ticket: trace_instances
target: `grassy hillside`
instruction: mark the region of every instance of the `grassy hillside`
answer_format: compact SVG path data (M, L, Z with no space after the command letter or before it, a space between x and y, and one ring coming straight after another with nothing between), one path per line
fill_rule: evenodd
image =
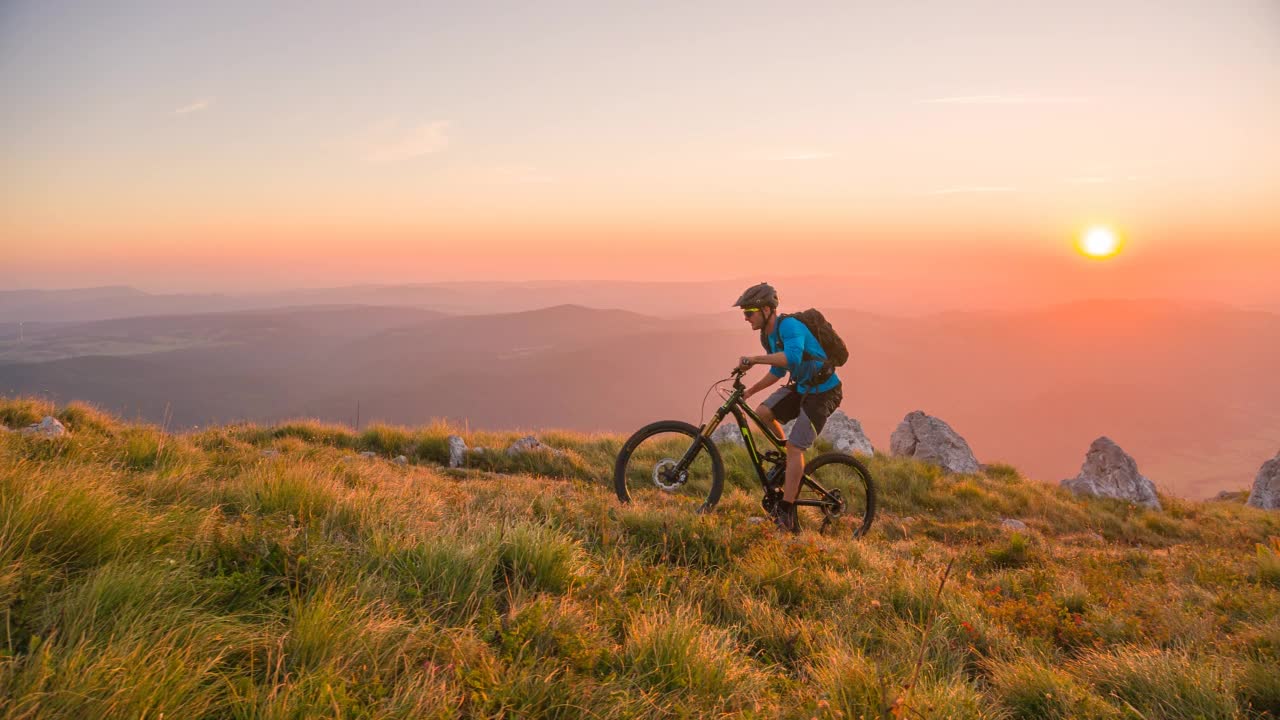
M880 483L882 511L870 536L777 535L760 517L757 494L731 487L714 516L699 517L675 498L655 495L621 508L605 483L622 437L549 432L540 437L565 454L491 455L481 468L446 470L448 427L346 429L312 422L215 428L174 436L73 404L57 412L73 435L53 441L0 432L0 595L5 634L0 649L0 717L222 718L643 717L1208 718L1280 716L1280 517L1230 502L1197 503L1164 496L1162 513L1108 501L1081 501L999 465L973 476L949 476L914 462L877 456L869 464ZM53 410L34 400L0 400L0 422L18 428ZM743 456L728 455L730 483L749 485ZM516 436L476 433L469 444L502 448ZM1004 517L1025 521L1026 533L1003 530ZM384 459L403 453L412 459L405 467Z

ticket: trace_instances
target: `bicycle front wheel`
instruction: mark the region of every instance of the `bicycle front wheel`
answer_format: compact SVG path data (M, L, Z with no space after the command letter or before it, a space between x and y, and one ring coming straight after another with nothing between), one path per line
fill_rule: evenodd
M620 451L615 464L615 490L620 501L626 503L639 496L663 494L700 503L699 512L711 511L718 502L723 488L724 470L722 458L714 444L700 435L697 427L681 421L661 421L645 426L630 437Z
M864 536L871 527L876 511L876 491L871 475L863 463L851 455L838 452L831 452L820 455L805 464L805 478L811 482L804 482L797 498L797 524L816 529L831 530L849 528L854 538ZM825 494L819 491L813 484L824 490Z

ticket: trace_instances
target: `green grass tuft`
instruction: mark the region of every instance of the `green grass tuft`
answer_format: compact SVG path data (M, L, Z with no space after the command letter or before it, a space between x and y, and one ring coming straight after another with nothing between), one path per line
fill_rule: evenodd
M1115 698L1147 717L1225 719L1238 717L1239 708L1231 688L1231 671L1224 661L1203 662L1183 651L1171 651L1127 646L1087 653L1073 663L1074 668L1103 696Z

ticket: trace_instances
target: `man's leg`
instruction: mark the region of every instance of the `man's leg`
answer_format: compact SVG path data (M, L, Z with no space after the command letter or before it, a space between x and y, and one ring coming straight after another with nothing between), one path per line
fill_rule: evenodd
M786 462L783 500L788 503L794 503L798 495L804 470L805 456L805 448L794 447L789 441L786 447Z
M786 386L775 391L760 404L756 409L757 414L765 427L769 428L777 438L785 438L782 423L794 418L800 410L801 400L798 393L790 386Z
M771 408L763 403L756 408L756 412L763 424L773 432L776 437L783 437L783 427L776 419Z
M804 453L813 443L816 439L818 431L806 408L802 407L797 417L790 435L787 440L786 451L787 461L784 486L783 501L789 503L794 503L800 490L805 464Z
M800 410L790 436L787 440L787 462L783 500L788 503L794 503L800 490L805 465L804 452L811 447L824 427L830 415L839 405L843 397L842 386L838 385L821 394L807 396L803 399Z

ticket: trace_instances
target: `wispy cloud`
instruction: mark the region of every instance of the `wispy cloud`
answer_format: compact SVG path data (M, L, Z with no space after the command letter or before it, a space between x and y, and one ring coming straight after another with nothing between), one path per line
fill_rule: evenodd
M192 113L202 111L210 107L213 103L213 98L201 98L187 105L177 108L172 113L176 115L183 115Z
M399 129L396 120L379 124L372 133L373 139L369 142L364 155L370 162L390 162L406 160L443 151L448 147L449 139L446 133L449 124L446 120L428 123L404 129Z
M797 151L780 154L776 159L786 161L809 161L825 159L833 157L831 153L819 151Z
M1062 96L1049 96L1014 94L988 94L981 95L952 96L917 100L919 104L963 105L1048 105L1083 104L1092 102L1092 98L1084 97Z
M943 195L966 194L995 193L1007 193L1018 192L1017 188L1010 186L959 186L957 187L947 188L930 191L923 194L932 196Z

